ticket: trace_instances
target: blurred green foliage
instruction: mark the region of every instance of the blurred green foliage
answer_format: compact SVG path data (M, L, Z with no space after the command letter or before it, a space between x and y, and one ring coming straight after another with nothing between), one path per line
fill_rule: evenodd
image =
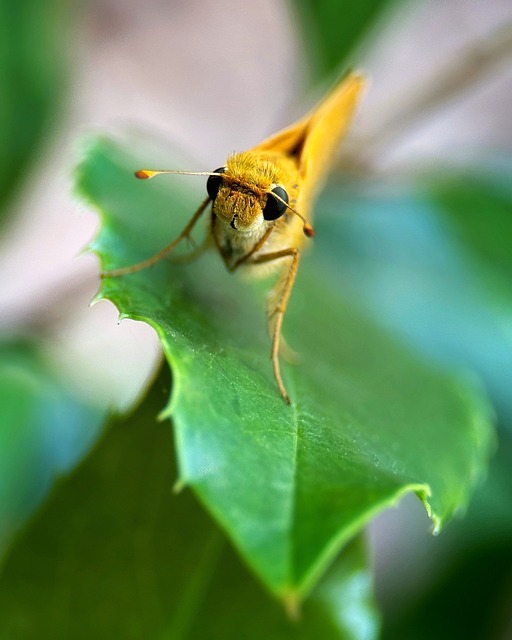
M469 171L462 175L453 175L451 179L444 178L432 186L431 193L433 201L438 204L452 225L451 232L457 241L466 247L473 254L475 259L481 259L483 269L491 270L483 283L492 288L491 293L508 297L512 296L512 254L511 249L512 227L512 191L508 174L497 173L487 176L484 169L481 173Z
M445 181L422 175L406 194L390 196L388 190L355 183L351 188L332 183L319 205L315 261L322 263L348 302L431 361L466 369L482 379L500 417L500 446L486 483L479 488L465 521L448 529L431 547L431 560L442 558L441 570L408 611L398 609L392 620L384 610L384 637L395 640L429 638L434 627L438 638L479 640L505 637L510 624L512 521L510 510L512 405L510 391L512 380L510 272L512 208L508 179L484 163ZM157 389L133 420L117 422L91 458L68 480L62 481L48 505L17 540L0 579L0 638L110 637L120 635L112 610L122 612L125 637L148 638L150 628L169 638L188 637L239 638L242 625L245 637L272 637L374 638L377 626L365 553L358 540L342 555L305 605L303 626L291 627L280 610L247 575L217 530L188 494L172 498L167 493L176 473L166 428L146 427L163 400ZM54 477L70 470L96 434L99 413L75 399L36 345L23 339L14 342L4 339L0 354L0 546L5 544L48 490ZM7 219L9 202L45 140L57 135L67 83L68 59L74 55L69 30L69 5L62 0L19 4L0 0L0 221ZM294 4L316 80L339 71L339 62L352 63L351 54L393 2L376 1L348 2L297 0ZM176 586L186 582L185 594L170 608ZM151 597L156 582L165 600ZM148 240L140 235L140 250L144 253ZM332 617L341 601L338 620Z
M432 548L434 554L441 557L441 570L434 575L418 598L397 616L387 620L383 632L383 640L426 640L431 637L431 629L436 627L436 637L442 640L477 640L504 639L509 637L512 594L512 502L510 498L512 459L512 440L507 436L503 436L498 453L492 464L487 482L478 489L469 511L462 522L457 523L446 532L446 536L439 540L438 549Z
M52 365L41 351L40 347L27 338L0 343L0 556L25 519L42 500L51 487L55 478L71 469L95 440L104 417L103 413L77 398L62 379L57 376Z
M444 622L436 634L441 638L481 640L506 637L512 594L512 504L510 500L512 481L512 452L510 438L512 427L512 349L510 339L512 316L512 288L510 275L512 196L506 174L499 170L492 172L485 163L479 171L475 168L433 176L426 174L413 191L399 197L375 190L369 195L352 186L341 191L334 184L326 191L319 204L318 242L325 242L327 250L318 253L326 268L335 273L338 285L350 299L355 300L370 314L429 359L478 373L493 401L499 420L499 445L486 482L479 487L467 515L462 522L454 524L428 548L430 559L439 569L433 582L426 582L415 603L406 610L400 608L389 621L384 617L384 636L387 640L429 637L433 624Z
M498 172L492 181L472 172L448 173L441 179L425 174L424 181L406 194L394 195L377 188L370 195L354 187L344 189L333 184L325 193L318 206L318 236L326 249L317 254L342 288L372 315L428 357L449 365L477 371L484 380L504 427L512 423L512 351L510 345L510 320L512 312L512 289L508 275L510 271L509 230L512 217L512 194Z
M0 209L0 223L7 217L9 197L18 189L35 154L41 149L42 143L57 134L67 82L68 62L71 54L68 29L69 21L69 4L63 0L46 0L42 2L11 2L7 0L0 0Z
M396 4L395 0L294 0L298 19L300 24L307 53L313 68L313 75L316 80L323 77L330 77L340 71L341 65L353 65L356 61L351 58L354 48L367 38L382 14L390 7Z
M153 638L167 639L250 640L312 640L317 638L339 640L369 640L376 637L377 619L372 603L370 570L366 566L366 550L361 540L354 541L338 559L302 609L299 621L288 618L280 604L269 598L255 581L251 580L220 532L187 490L175 496L171 491L177 472L168 424L155 424L155 417L167 400L169 389L168 375L157 382L140 408L131 417L113 421L96 449L70 479L60 482L44 511L35 518L30 528L19 538L7 560L0 581L0 639L5 640L80 640L121 638L137 640Z

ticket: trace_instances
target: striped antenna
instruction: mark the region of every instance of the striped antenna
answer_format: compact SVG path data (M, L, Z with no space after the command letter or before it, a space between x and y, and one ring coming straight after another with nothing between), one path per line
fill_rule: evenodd
M195 175L208 176L216 175L220 176L224 175L223 174L212 172L199 172L176 170L158 170L143 169L136 171L134 175L139 179L150 179L158 175L163 174Z
M307 222L307 221L299 212L294 209L282 198L278 195L272 191L268 191L269 195L271 195L276 199L285 205L289 210L300 218L303 222L303 231L307 238L311 238L315 236L315 232L311 224Z

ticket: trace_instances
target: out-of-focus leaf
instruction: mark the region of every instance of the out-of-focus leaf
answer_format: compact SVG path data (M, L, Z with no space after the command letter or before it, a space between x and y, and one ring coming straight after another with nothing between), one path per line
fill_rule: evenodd
M317 235L324 248L320 255L339 286L385 326L390 327L429 357L446 364L473 369L482 376L505 424L512 424L512 346L511 338L512 316L512 235L509 231L512 223L512 199L510 192L468 175L465 180L456 179L452 182L430 183L429 191L396 196L355 194L351 197L335 188L326 192L319 206Z
M512 502L510 498L510 488L512 484L512 440L507 433L503 433L500 441L498 450L492 461L486 481L476 492L466 521L467 527L462 527L462 523L455 528L455 532L468 534L468 544L501 539L508 539L512 545Z
M501 277L507 285L508 294L512 299L512 191L509 184L505 186L497 180L492 181L488 178L470 173L464 177L456 176L450 180L445 179L431 186L430 195L434 203L438 204L451 224L451 232L458 242L466 246L472 253L475 259L480 259L486 268L494 271L494 282L496 287ZM487 280L486 284L492 284Z
M512 563L512 502L509 497L512 484L512 441L505 431L502 435L499 449L492 461L486 482L478 487L463 522L454 523L436 545L429 544L422 554L428 556L436 571L420 592L416 587L416 598L405 608L388 619L384 611L384 628L383 639L388 640L407 640L413 637L419 640L429 637L428 632L433 626L437 629L436 636L441 639L482 640L508 638L512 611L511 605Z
M162 381L156 383L142 406L130 419L117 421L81 467L57 487L50 501L15 545L0 577L0 639L5 640L79 640L122 638L126 640L195 640L201 637L210 640L293 640L373 640L378 626L371 595L371 578L362 541L357 539L342 554L302 608L299 620L290 620L281 605L267 595L242 566L224 538L187 490L175 496L170 491L176 475L169 425L156 425L155 418L169 394Z
M437 637L443 640L487 640L493 638L508 638L511 624L512 544L512 507L510 499L510 488L512 484L512 442L505 434L497 456L493 460L487 482L477 490L469 512L463 523L451 528L437 553L433 550L433 560L439 568L433 580L429 583L424 591L402 615L396 616L387 624L383 638L391 640L405 640L412 637L422 640L429 637L427 629L435 626L438 630Z
M368 33L384 10L397 0L361 0L356 2L348 0L295 0L294 4L302 27L303 39L310 58L316 67L317 74L322 76L330 74L338 69L342 63L352 62L348 57L351 51Z
M510 586L512 579L512 545L510 540L496 543L491 546L481 546L464 555L457 556L456 563L450 564L447 571L441 573L438 580L420 602L406 615L390 626L382 636L383 640L429 640L432 636L432 628L436 629L436 637L440 640L477 640L506 639L510 636L511 608Z
M510 186L502 185L500 174L475 174L427 180L429 187L392 197L374 191L372 197L356 192L349 197L331 185L320 203L317 227L318 243L324 246L321 256L334 278L352 299L356 299L386 326L392 327L431 358L477 371L484 379L502 418L502 428L506 431L512 423L512 352L510 339L512 323L512 200ZM512 460L508 435L504 432L497 456L493 459L486 483L477 490L468 513L462 523L454 523L442 538L423 552L436 568L435 578L426 584L420 598L397 618L396 610L390 622L384 614L386 640L422 639L431 636L434 627L438 638L477 640L506 637L510 622L510 593L512 541L512 504L510 498Z
M190 484L270 590L291 602L305 595L342 545L379 510L397 501L406 491L416 491L426 504L438 528L467 501L471 488L486 463L491 439L487 407L477 390L415 359L349 306L325 283L326 273L304 263L285 324L285 334L303 356L302 367L283 366L285 380L292 395L293 407L287 406L279 395L272 376L261 308L256 290L226 273L217 256L206 256L195 265L176 266L164 261L151 269L120 278L105 278L101 295L114 301L123 315L146 321L157 330L174 373L174 389L169 413L174 417L181 483ZM183 225L194 208L171 181L139 182L132 177L132 170L147 164L147 157L131 161L128 153L107 141L96 142L79 172L79 191L102 212L103 229L94 246L106 269L133 263L161 248ZM196 193L197 202L205 196Z
M98 432L102 419L100 412L74 397L34 346L25 341L0 344L0 555L17 529L48 492L55 477L69 470L81 457L93 441Z
M68 22L68 5L62 0L48 0L44 2L12 2L0 0L0 217L6 213L5 205L10 195L17 186L29 161L45 136L50 137L50 124L57 124L60 113L65 80L65 70L69 56L69 43L66 37Z

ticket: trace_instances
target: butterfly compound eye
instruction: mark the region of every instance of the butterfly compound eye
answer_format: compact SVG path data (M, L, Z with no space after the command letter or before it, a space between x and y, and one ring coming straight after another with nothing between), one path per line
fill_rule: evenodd
M274 220L282 216L285 212L287 208L286 205L289 201L287 193L283 187L276 186L268 195L266 204L263 210L263 215L266 220ZM277 198L272 195L275 194Z
M216 199L220 187L222 183L222 177L218 175L211 175L208 179L206 184L206 188L209 196L212 201ZM222 167L217 169L212 173L220 174L225 173L226 167Z

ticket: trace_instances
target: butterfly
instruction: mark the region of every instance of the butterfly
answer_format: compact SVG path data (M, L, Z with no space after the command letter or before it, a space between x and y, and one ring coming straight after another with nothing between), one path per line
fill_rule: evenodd
M169 244L156 254L142 262L103 273L103 278L124 276L152 266L166 256L183 240L189 239L194 226L210 206L210 222L206 239L195 255L210 246L216 247L227 269L232 272L242 269L255 276L278 275L268 297L267 310L268 331L271 338L271 356L276 383L282 397L290 405L290 400L281 375L279 355L288 350L281 336L283 319L298 270L301 249L306 239L315 236L311 222L315 197L325 181L337 149L350 124L365 84L363 74L350 72L307 115L248 150L230 155L223 166L211 172L199 172L141 169L134 174L140 179L148 179L161 174L207 175L206 188L208 196L201 204L181 233Z

